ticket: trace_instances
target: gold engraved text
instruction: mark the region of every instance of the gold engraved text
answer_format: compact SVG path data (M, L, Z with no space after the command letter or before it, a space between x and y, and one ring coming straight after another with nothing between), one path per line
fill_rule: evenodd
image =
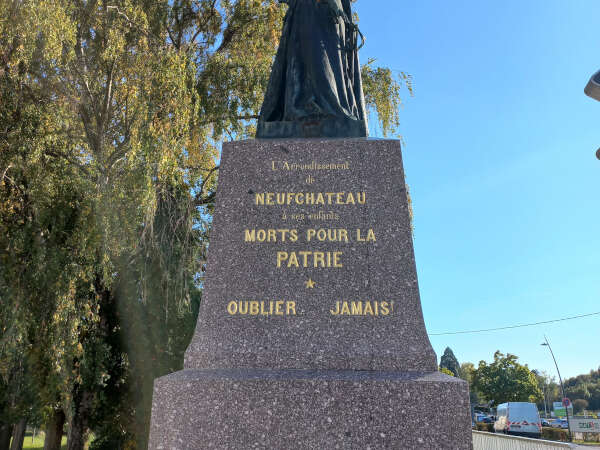
M298 193L290 192L277 193L270 192L266 193L255 193L255 204L258 206L293 205L319 205L323 206L328 205L366 205L366 192L302 192Z
M276 300L278 301L230 301L227 307L227 310L230 315L253 316L284 316L297 315L296 310L296 302L290 301Z
M294 242L298 242L298 230L294 229L246 229L244 233L244 238L245 242L288 242L286 241Z
M342 268L343 266L341 259L343 252L336 251L332 252L308 251L291 252L279 251L277 253L277 267L298 268L302 267L305 268L311 267L318 268Z
M348 235L348 231L345 229L307 229L306 239L308 243L312 240L336 242L349 242Z
M330 314L334 316L340 316L344 315L353 316L388 316L393 313L393 306L394 302L380 301L382 302L374 301L337 301L333 309L330 310Z

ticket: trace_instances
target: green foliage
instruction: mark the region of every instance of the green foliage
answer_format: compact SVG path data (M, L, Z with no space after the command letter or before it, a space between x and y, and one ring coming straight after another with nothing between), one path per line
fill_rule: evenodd
M541 391L542 391L542 397L536 401L539 410L544 412L545 408L549 413L552 408L552 403L555 401L559 401L563 398L560 393L560 387L551 376L544 372L532 371L536 378Z
M450 376L455 377L455 374L447 368L443 367L440 366L439 369L440 372Z
M366 104L369 111L376 113L383 136L397 135L400 122L401 93L404 86L406 87L410 95L413 95L412 77L404 72L394 73L392 69L374 66L375 60L371 58L362 68L362 76L364 87Z
M594 411L600 411L600 370L591 370L588 374L584 374L568 379L564 380L565 395L572 400L574 407L577 405L583 410ZM550 408L553 402L561 401L562 397L560 387L555 379L544 373L538 373L536 374L540 388L546 393L546 401ZM544 407L543 398L538 404L541 411ZM588 402L586 407L584 402Z
M124 448L126 444L123 439L113 435L102 433L101 436L93 440L89 446L89 450L112 450L117 449Z
M484 361L480 361L478 368L474 371L473 378L473 387L478 390L487 401L491 401L496 405L506 402L522 402L535 401L542 396L537 380L534 373L530 371L526 365L522 365L517 362L518 357L511 354L504 355L500 351L496 351L493 362L488 364Z
M573 404L573 411L575 415L578 415L582 413L589 408L589 403L587 400L583 399L577 399L572 402Z
M492 433L495 432L494 425L493 423L489 423L478 422L475 426L476 431L488 432Z
M564 381L565 391L566 395L574 402L579 399L588 402L588 406L585 408L594 411L600 411L600 368L597 370L593 370L588 374L581 375L568 379Z
M461 374L459 362L451 349L447 347L444 352L441 358L440 363L440 367L447 369L453 376L460 377Z
M0 142L0 262L0 292L3 298L1 349L6 383L18 377L8 375L24 364L35 367L23 381L36 385L48 410L60 403L70 417L71 429L93 427L107 431L112 423L115 435L145 434L145 429L136 429L131 418L136 405L130 405L131 362L123 343L120 303L145 304L147 290L162 293L162 315L171 315L170 330L182 329L175 321L191 313L190 289L197 289L194 279L203 262L198 256L206 228L196 208L214 189L214 179L205 179L215 168L216 147L200 140L193 129L196 117L193 64L186 63L186 57L168 49L150 49L146 32L130 29L129 18L144 20L141 8L124 2L118 11L88 3L53 2L52 9L40 10L47 5L13 1L11 12L15 24L3 23L16 37L2 42L2 59L0 112L5 129ZM177 200L185 203L169 229L154 233L155 218L169 190L186 193ZM136 263L137 293L122 299L115 294L132 262ZM163 270L153 270L152 279L145 273L148 257L159 262ZM180 249L165 256L166 236L174 239ZM63 30L58 54L50 47L60 26ZM158 359L173 352L168 338ZM56 23L29 21L50 14ZM159 317L146 325L161 327L166 322ZM39 48L23 49L21 42L36 42ZM13 410L20 404L15 398L9 404ZM192 190L201 184L203 189L193 196ZM17 385L11 385L9 391L20 393ZM177 355L180 361L183 351L178 343Z
M462 364L461 364L459 372L460 376L460 378L466 381L470 384L472 384L474 376L475 368L473 363L467 362Z
M475 372L475 367L473 363L468 362L461 364L459 373L461 378L466 381L469 385L470 398L470 402L472 406L483 404L484 400L482 396L476 388L473 383Z

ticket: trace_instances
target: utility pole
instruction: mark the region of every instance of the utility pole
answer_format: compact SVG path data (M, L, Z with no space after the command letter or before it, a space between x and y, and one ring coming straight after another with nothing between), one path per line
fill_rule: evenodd
M544 334L545 342L540 345L547 346L550 351L555 364L556 369L558 374L561 388L562 397L563 405L566 398L567 398L565 394L564 387L561 375L558 367L557 362L551 347L548 340ZM572 438L570 425L570 421L568 409L568 405L564 405L565 407L567 421L568 427L568 437L570 442L572 442Z

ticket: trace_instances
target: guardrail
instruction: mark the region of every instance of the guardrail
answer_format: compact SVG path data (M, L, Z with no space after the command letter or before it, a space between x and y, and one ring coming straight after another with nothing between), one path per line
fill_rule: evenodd
M473 431L473 450L538 450L571 449L577 448L577 446L569 443L565 443L520 437L501 434Z

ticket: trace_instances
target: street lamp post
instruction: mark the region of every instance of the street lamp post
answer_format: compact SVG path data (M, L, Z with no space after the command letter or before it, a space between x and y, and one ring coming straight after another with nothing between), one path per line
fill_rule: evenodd
M585 88L584 93L588 96L596 100L600 101L600 70L592 75Z
M561 375L558 367L557 362L551 347L548 340L544 334L545 342L540 345L547 346L550 351L555 364L556 369L558 374L561 388L562 398L563 403L567 397L565 394L564 387ZM570 425L570 421L568 409L568 405L564 405L566 414L568 429L568 437L570 442L572 442L572 438Z
M600 102L600 70L591 77L589 81L584 90L584 93L588 96ZM600 149L598 149L596 153L596 157L600 160Z

